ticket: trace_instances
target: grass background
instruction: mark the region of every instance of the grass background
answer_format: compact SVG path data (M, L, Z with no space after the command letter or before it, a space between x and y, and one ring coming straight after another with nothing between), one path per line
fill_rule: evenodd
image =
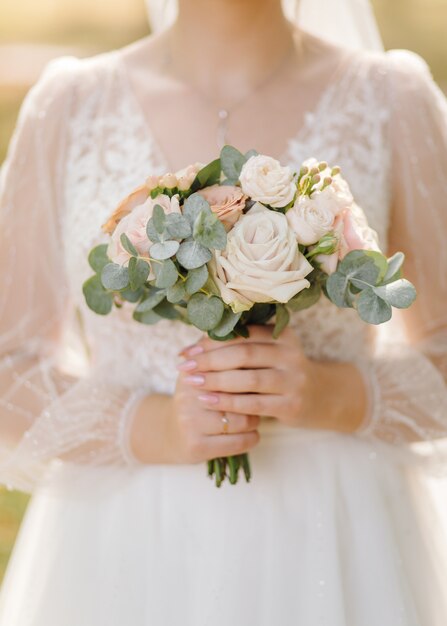
M32 81L36 79L45 61L52 56L69 52L81 55L87 55L121 46L148 33L148 29L143 0L8 0L0 4L0 164L4 157L20 104ZM372 0L387 48L408 48L421 54L429 63L437 80L447 89L447 0ZM0 580L2 579L15 538L28 501L24 494L0 490Z

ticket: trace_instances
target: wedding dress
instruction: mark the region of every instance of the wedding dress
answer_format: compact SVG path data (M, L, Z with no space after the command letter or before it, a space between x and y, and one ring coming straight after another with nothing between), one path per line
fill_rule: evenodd
M119 201L151 173L161 173L168 167L130 84L120 50L84 60L65 58L52 62L26 99L3 171L0 226L0 355L0 479L6 485L34 493L1 591L0 626L222 626L230 623L240 626L444 626L447 622L447 570L444 498L447 424L445 299L446 273L447 105L422 59L406 51L350 55L341 76L328 85L281 160L296 165L309 156L339 164L385 249L403 249L420 295L411 313L418 321L418 336L406 337L399 322L388 337L365 326L352 310L339 310L323 298L315 308L295 314L292 324L311 358L353 361L361 368L370 389L370 417L360 432L350 436L327 431L292 429L267 420L260 425L261 443L252 453L253 481L216 489L206 477L204 465L140 466L132 457L127 438L133 412L143 393L173 393L178 350L200 337L197 330L167 320L148 328L132 321L127 307L100 318L85 307L81 287L89 273L87 250L104 239L99 227Z

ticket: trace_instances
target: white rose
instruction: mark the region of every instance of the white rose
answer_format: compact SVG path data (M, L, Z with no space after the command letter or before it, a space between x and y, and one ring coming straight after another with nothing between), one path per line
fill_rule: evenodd
M296 191L296 186L293 174L289 167L284 167L276 160L268 156L258 155L249 158L242 168L241 173L239 178L243 192L253 200L276 208L280 208L284 207L294 199Z
M296 236L298 243L305 245L311 245L317 242L326 234L331 231L334 223L335 216L330 207L330 203L325 201L321 202L320 194L316 193L310 198L307 196L300 196L296 201L293 207L287 211L286 216L289 224Z
M236 312L250 309L254 303L275 302L287 303L290 299L311 284L304 278L314 269L299 251L294 233L289 227L285 215L272 211L257 202L246 214L241 216L227 237L227 246L225 251L215 251L213 259L210 263L210 271L223 300Z
M344 210L350 208L354 201L354 199L348 184L339 174L332 177L332 183L324 189L312 195L320 196L318 202L324 203L333 210L334 215L338 215Z

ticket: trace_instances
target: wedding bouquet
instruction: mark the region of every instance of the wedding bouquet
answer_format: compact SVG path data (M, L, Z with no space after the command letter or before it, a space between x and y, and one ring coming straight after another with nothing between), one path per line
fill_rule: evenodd
M114 307L133 306L133 319L144 324L154 324L163 319L182 321L206 332L214 340L224 341L238 336L247 337L249 324L265 324L274 318L273 334L275 339L289 323L290 313L311 307L324 295L339 307L353 308L366 323L379 324L391 319L392 307L408 308L417 295L413 285L400 276L404 257L400 251L388 259L380 252L376 233L370 228L362 211L355 203L347 182L342 177L339 168L311 159L303 163L298 173L274 160L253 150L245 154L230 146L224 146L219 158L206 165L196 164L176 173L149 177L145 183L123 200L102 228L111 239L90 251L89 262L95 274L84 283L83 290L87 304L96 314L107 315ZM208 471L219 487L227 475L233 485L242 469L248 482L251 473L247 455L209 460Z

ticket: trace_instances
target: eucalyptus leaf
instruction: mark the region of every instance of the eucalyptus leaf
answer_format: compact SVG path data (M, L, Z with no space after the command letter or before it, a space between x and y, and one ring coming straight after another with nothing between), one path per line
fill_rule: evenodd
M364 289L359 295L356 300L356 308L361 319L367 323L377 325L389 321L392 316L392 309L390 305L375 293L372 287Z
M149 276L150 272L150 266L145 260L132 257L129 261L128 269L130 282L130 287L132 290L136 290L143 286L147 280Z
M196 293L190 299L187 306L188 318L192 324L201 330L206 331L214 329L221 321L224 311L224 305L221 299L215 296L208 297L207 295L200 293Z
M189 271L187 277L185 284L186 291L190 296L203 288L208 279L208 270L206 264L200 267Z
M316 282L311 284L308 288L304 289L291 299L287 304L288 308L295 312L309 308L315 304L320 299L321 293L321 289L320 284Z
M377 280L379 282L381 282L385 276L388 270L388 261L386 257L380 252L373 250L362 250L364 251L359 251L374 261L375 265L379 268L379 274Z
M166 295L166 290L163 289L151 288L149 292L143 300L139 303L135 309L135 311L139 313L143 313L151 310L159 304L165 299Z
M193 234L195 240L207 248L222 250L225 249L227 240L227 235L223 225L216 215L210 212L201 211L196 218L194 223Z
M383 283L389 283L401 278L401 269L405 259L405 255L401 252L396 252L393 256L388 259L388 268L386 273L383 279Z
M221 171L221 163L220 158L214 160L208 164L198 172L191 186L191 190L194 192L200 189L216 184L220 183Z
M233 330L240 319L242 314L240 313L236 314L229 308L225 308L223 315L221 320L215 328L211 331L213 336L220 339L229 335Z
M349 279L343 274L339 272L335 272L328 277L326 284L326 293L330 300L337 306L341 308L350 308L352 305L350 298L348 297Z
M201 211L211 213L210 205L200 194L195 193L187 198L183 206L183 214L186 218L192 228L197 217Z
M253 156L257 156L260 154L254 149L250 149L250 150L246 152L244 156L245 156L246 160L247 160Z
M162 237L160 235L157 231L154 224L153 218L149 218L146 228L146 232L147 236L150 241L151 242L156 243L162 241ZM149 241L148 243L148 249L149 247Z
M152 218L155 229L159 235L163 234L164 230L165 230L166 220L165 212L162 206L156 203L153 210Z
M192 230L188 220L182 215L177 213L172 213L166 216L166 231L170 238L175 239L184 239L190 236L192 232Z
M370 251L355 250L350 252L349 252L339 264L336 273L341 273L349 279L354 278L358 280L361 280L371 285L375 285L379 278L383 265L378 263L378 259L381 257L386 260L381 254L379 257L371 256Z
M170 258L174 256L178 250L180 245L178 241L172 240L168 240L162 242L154 243L150 248L149 253L152 258L158 260L164 260Z
M183 242L180 246L177 253L177 260L185 269L190 270L198 268L211 260L212 254L209 249L205 247L201 244L195 241L190 241L186 242Z
M275 313L275 305L270 303L255 303L252 308L248 311L243 313L242 317L243 323L257 324L261 325L266 323L272 318Z
M171 259L168 259L161 262L153 263L153 267L156 278L155 285L159 288L168 288L172 286L177 282L178 276L177 268Z
M143 289L139 288L133 291L130 287L125 289L120 292L120 296L125 300L131 303L137 303L141 298L144 292Z
M83 292L87 305L91 310L100 315L107 315L112 310L113 304L113 294L105 290L101 282L99 275L94 275L83 283Z
M174 285L167 290L166 296L168 301L174 304L176 304L186 299L187 295L185 285L185 281L179 279Z
M100 244L92 249L89 254L88 259L90 266L96 273L100 274L105 266L110 262L110 260L107 255L108 244Z
M169 302L165 299L158 305L154 308L154 312L161 317L171 320L176 320L181 319L181 316L173 304Z
M120 237L120 240L123 247L127 252L133 256L139 257L138 256L138 252L135 247L130 240L126 233L122 233Z
M381 298L393 307L403 309L409 308L416 298L416 289L407 279L400 279L382 286L373 287L374 292Z
M277 339L285 328L286 328L288 324L290 319L290 315L288 310L286 306L282 304L276 304L276 311L275 324L273 332L273 338Z
M126 288L129 284L129 273L127 268L114 263L108 263L103 269L101 275L101 280L104 287L109 290L118 291Z
M241 152L232 146L226 144L222 149L220 155L221 164L222 170L227 178L235 179L238 180L243 166L247 159Z
M151 325L155 324L162 320L163 318L155 313L152 309L143 313L140 313L134 310L133 317L136 321L144 324Z

